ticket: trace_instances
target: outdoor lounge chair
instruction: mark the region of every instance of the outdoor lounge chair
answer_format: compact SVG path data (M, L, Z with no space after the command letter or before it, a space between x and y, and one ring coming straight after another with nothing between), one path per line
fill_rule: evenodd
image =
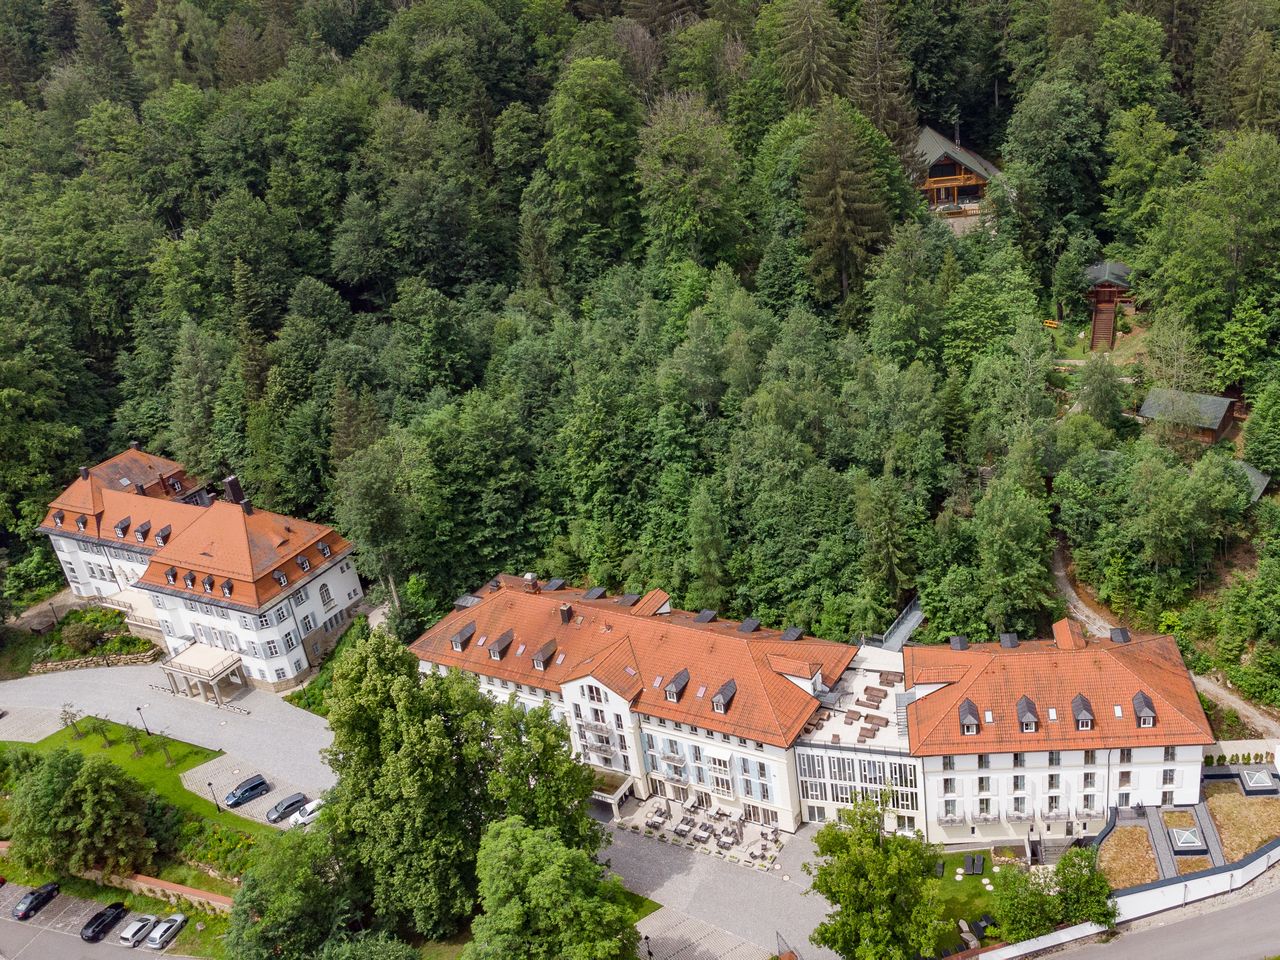
M975 873L980 876L984 873L985 867L985 855L978 855L975 860Z
M964 872L967 876L973 874L974 870L974 858L971 854L964 857Z

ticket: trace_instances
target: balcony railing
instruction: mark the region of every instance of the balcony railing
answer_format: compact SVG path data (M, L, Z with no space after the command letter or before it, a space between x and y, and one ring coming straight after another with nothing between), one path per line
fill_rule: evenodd
M980 824L998 822L1001 818L999 812L990 812L986 813L979 813L975 815L974 822Z
M610 729L607 723L588 720L584 721L584 725L587 729L592 731L606 734L610 732Z
M1010 810L1005 814L1007 822L1026 822L1033 819L1033 814L1028 811L1020 811Z
M673 766L682 767L686 764L686 759L683 754L664 751L661 755L663 761Z
M1047 810L1041 815L1043 820L1048 821L1054 821L1071 819L1072 815L1071 811L1065 808L1060 808L1056 810Z
M944 826L961 825L966 822L964 815L960 814L945 815L945 814L938 817L938 823Z
M588 749L592 752L605 756L612 757L616 755L616 748L610 743L592 742L588 744Z

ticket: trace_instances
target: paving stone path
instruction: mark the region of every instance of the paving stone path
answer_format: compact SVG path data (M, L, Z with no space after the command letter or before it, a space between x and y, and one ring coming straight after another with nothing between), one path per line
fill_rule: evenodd
M15 707L0 719L0 741L35 743L56 732L61 729L60 710L40 707Z
M235 814L267 824L266 813L281 800L296 792L306 793L309 799L315 799L319 795L311 793L289 781L273 776L269 769L261 769L240 757L225 754L181 774L181 780L188 790L205 798L210 798L209 782L213 784L212 795L220 806L228 793L237 785L255 774L261 773L266 777L271 788L268 793L235 809ZM287 819L283 823L271 824L283 830L289 827Z
M768 960L772 953L712 925L693 918L675 909L665 906L640 921L636 926L642 938L638 953L642 960L652 957L656 960Z
M1222 866L1226 862L1220 838L1206 802L1202 801L1195 805L1193 812L1205 842L1213 866Z
M1178 876L1176 860L1167 830L1158 809L1148 808L1145 819L1149 835L1156 858L1160 878L1165 879Z

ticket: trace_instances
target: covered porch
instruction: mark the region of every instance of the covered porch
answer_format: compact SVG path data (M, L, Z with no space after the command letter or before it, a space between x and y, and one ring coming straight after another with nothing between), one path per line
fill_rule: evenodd
M160 666L165 675L172 693L214 702L219 706L240 690L247 689L240 655L199 643L192 643L180 651L162 660ZM230 689L224 688L223 684L229 685Z
M595 781L592 799L609 807L615 820L621 820L621 806L627 798L634 795L634 778L624 773L595 768Z

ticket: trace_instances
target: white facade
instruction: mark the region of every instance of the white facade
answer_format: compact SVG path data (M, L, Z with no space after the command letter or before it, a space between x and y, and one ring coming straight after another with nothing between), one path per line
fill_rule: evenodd
M193 641L239 654L249 677L268 684L285 683L304 673L327 652L323 641L347 622L350 610L364 595L350 555L339 557L300 581L292 590L263 609L251 611L224 601L216 592L198 597L166 594L157 588L137 584L151 559L150 553L128 548L126 540L115 546L53 534L49 536L72 591L80 597L100 597L105 605L125 610L131 624L153 630L164 642L169 653L177 653Z

